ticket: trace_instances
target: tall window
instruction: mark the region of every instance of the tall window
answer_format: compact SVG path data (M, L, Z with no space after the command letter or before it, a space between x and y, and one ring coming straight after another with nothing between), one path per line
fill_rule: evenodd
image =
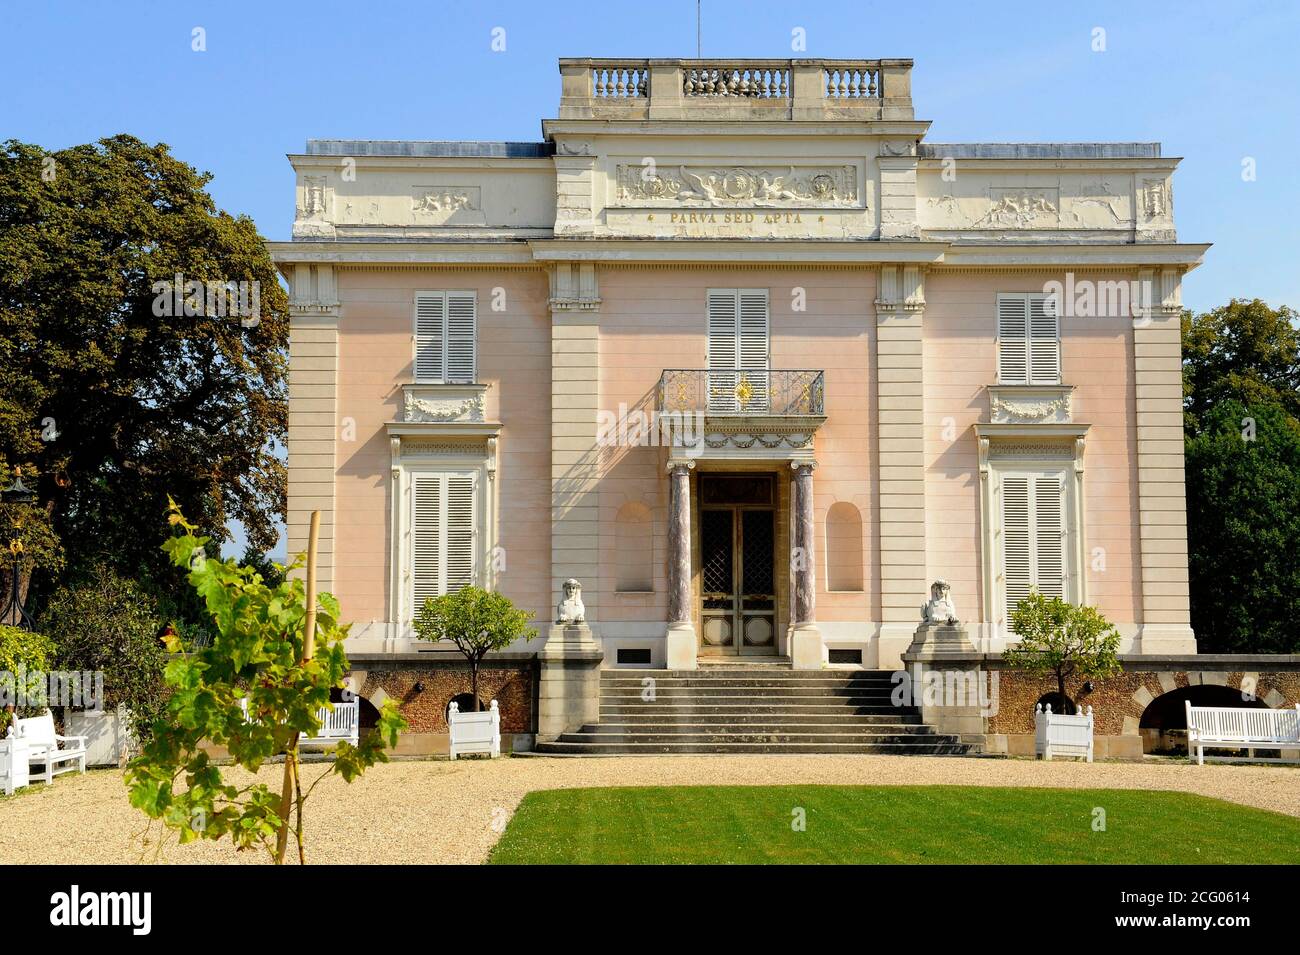
M709 392L709 410L717 412L762 411L768 404L769 328L768 290L764 289L709 289L707 297Z
M1000 384L1058 384L1060 380L1060 354L1058 321L1052 298L1038 293L1000 293L997 297L998 321L998 378Z
M1044 595L1070 599L1066 589L1067 515L1064 472L1005 472L1001 477L1001 512L1004 597L1008 623L1017 605L1034 588Z
M411 591L413 612L417 613L428 598L454 592L475 582L476 471L453 471L449 472L416 472L411 475Z
M415 310L415 377L418 382L441 383L473 383L476 376L476 293L472 291L426 291L416 293Z

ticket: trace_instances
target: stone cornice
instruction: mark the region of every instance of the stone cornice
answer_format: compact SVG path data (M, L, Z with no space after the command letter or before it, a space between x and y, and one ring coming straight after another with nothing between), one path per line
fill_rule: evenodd
M974 170L1055 171L1116 169L1129 170L1159 170L1172 172L1181 161L1181 157L1160 157L1156 158L1065 158L1058 159L994 158L959 158L955 160L957 168ZM946 160L942 158L921 157L917 162L920 169L944 169Z
M554 168L553 157L443 157L421 156L384 156L362 155L354 157L291 153L286 155L294 169L318 169L337 170L343 165L345 158L353 160L356 168L369 168L499 169L512 171L534 169L540 173L551 173Z
M948 244L939 266L1001 268L1044 267L1071 268L1112 266L1135 267L1162 265L1181 265L1189 270L1200 264L1211 244L1173 243L1059 244L1047 242L1035 244L1013 244L1001 242L988 245L964 244Z
M819 262L862 264L885 262L931 263L941 261L947 243L808 239L755 239L603 238L536 240L529 243L538 261L599 261L603 263L640 262L682 263L709 262L732 264L752 263L775 264Z
M547 119L542 122L543 135L548 139L569 136L585 137L630 135L648 139L657 136L722 136L805 137L812 135L871 137L903 137L920 139L931 126L930 121L876 120L736 120L729 121L714 119L692 120L627 121L594 119Z
M941 241L911 240L898 241L821 239L641 238L579 238L433 242L299 241L266 243L274 261L282 267L292 263L334 263L346 267L388 266L529 267L558 262L597 262L603 265L724 263L734 265L836 264L849 266L888 263L914 263L938 268L1037 269L1180 266L1188 270L1200 264L1210 245L1185 243L957 244Z

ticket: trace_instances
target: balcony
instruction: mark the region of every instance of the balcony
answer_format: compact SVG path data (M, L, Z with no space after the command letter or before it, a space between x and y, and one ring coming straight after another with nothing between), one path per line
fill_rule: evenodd
M819 370L705 369L670 369L662 371L657 394L657 410L660 416L660 426L672 434L672 445L690 457L741 459L803 458L811 454L815 432L826 419L824 411L824 373Z
M756 416L807 417L824 416L824 372L819 370L693 369L669 369L662 372L658 392L658 410L662 413L687 413L704 412L707 417L726 416Z
M807 59L776 60L628 59L560 59L562 86L559 119L696 120L910 120L914 119L910 89L911 59L841 60Z

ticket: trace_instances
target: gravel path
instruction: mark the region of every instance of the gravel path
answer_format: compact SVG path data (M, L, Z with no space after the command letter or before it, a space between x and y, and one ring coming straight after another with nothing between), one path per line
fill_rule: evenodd
M626 785L905 784L1149 789L1191 792L1300 817L1300 767L1223 765L1201 766L1169 762L1109 763L1036 762L1031 760L850 755L846 756L747 756L471 759L458 761L400 762L378 766L350 786L335 777L321 784L308 804L306 826L309 863L477 863L483 861L511 813L527 792L539 789ZM9 864L52 863L132 863L157 859L171 863L262 863L263 853L236 853L227 843L168 844L158 856L155 846L141 846L145 817L130 807L120 772L102 770L57 778L52 787L36 785L9 798L0 796L0 861ZM278 789L281 766L264 767L260 777ZM304 768L307 781L326 768L314 763Z

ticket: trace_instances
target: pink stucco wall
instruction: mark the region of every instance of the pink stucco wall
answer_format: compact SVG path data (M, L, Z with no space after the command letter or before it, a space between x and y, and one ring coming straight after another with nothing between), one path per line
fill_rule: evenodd
M818 570L818 617L825 620L871 620L879 617L876 485L873 469L875 436L873 366L875 274L866 270L617 268L601 271L600 407L617 412L620 404L650 408L661 373L665 368L703 368L706 364L706 295L709 288L768 288L770 306L771 364L774 369L824 369L827 421L817 436L818 469L814 475L819 547L817 561L824 561L824 515L833 502L849 501L861 511L864 593L826 593L824 570ZM601 607L603 619L611 621L664 620L666 613L666 573L662 548L667 510L666 452L658 448L607 449L600 498L602 545ZM655 592L647 595L615 593L612 525L620 508L630 499L651 507L656 523ZM795 289L802 289L803 311L796 311ZM788 481L788 467L779 477Z
M1042 292L1045 281L1065 278L1061 274L937 272L927 276L924 345L927 554L929 576L947 575L958 606L969 619L982 618L978 452L972 425L989 417L987 386L997 382L996 333L996 299L998 292ZM1084 500L1088 600L1115 622L1142 622L1138 525L1131 318L1116 316L1103 318L1062 318L1062 382L1074 385L1073 420L1092 424L1086 441ZM1105 549L1105 571L1091 569L1093 548ZM1088 273L1087 278L1099 281L1129 279L1128 275Z
M550 335L546 275L540 270L440 270L396 269L388 270L344 270L340 275L339 417L355 419L356 442L337 441L336 521L339 553L335 587L345 618L360 623L388 618L390 449L383 425L398 416L402 383L412 381L412 305L417 289L474 289L478 290L479 380L490 385L486 400L487 418L504 422L499 444L499 540L506 556L505 572L499 576L500 589L523 607L537 611L541 620L549 619ZM504 311L492 310L493 289L504 289Z
M538 269L351 269L340 272L339 418L355 420L356 441L337 440L337 591L346 618L361 623L388 617L390 452L383 425L397 414L401 383L411 380L411 304L418 289L473 288L479 293L479 379L488 383L487 416L502 422L498 478L499 529L507 563L499 585L511 598L546 621L550 615L550 330L545 273ZM876 454L874 269L711 269L610 267L600 271L600 408L651 407L664 368L701 368L706 364L705 295L710 287L765 287L770 290L773 369L825 369L828 420L818 435L814 482L819 564L825 561L825 515L834 502L851 501L862 515L863 593L827 593L825 567L818 567L817 617L827 623L880 620ZM988 417L986 385L996 382L995 301L998 291L1040 291L1048 273L934 272L927 276L924 350L928 576L947 575L964 617L982 618L977 451L971 425ZM1141 622L1131 343L1128 318L1065 319L1062 362L1064 382L1075 385L1074 418L1092 424L1087 444L1085 489L1086 549L1105 548L1105 571L1088 570L1088 598L1115 622ZM663 448L604 449L599 495L602 574L597 582L601 619L611 622L662 621L666 615L665 524L668 500ZM628 500L648 506L654 519L653 593L616 594L615 515ZM505 310L492 311L493 289L505 289ZM795 288L804 289L805 311L793 310Z

